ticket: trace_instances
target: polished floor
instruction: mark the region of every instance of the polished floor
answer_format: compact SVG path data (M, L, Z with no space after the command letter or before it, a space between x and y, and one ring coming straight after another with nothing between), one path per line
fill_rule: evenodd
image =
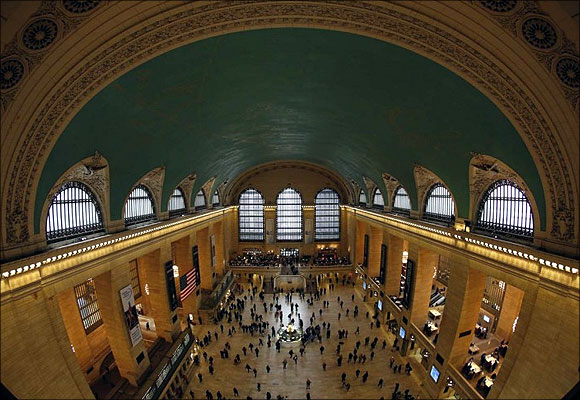
M343 287L339 284L334 291L329 292L311 306L294 294L293 301L299 304L299 312L307 328L311 315L315 311L316 319L313 324L331 323L331 338L323 337L322 343L308 343L303 357L298 353L297 364L290 358L288 352L292 347L296 353L300 346L283 346L278 354L273 341L271 349L267 347L267 335L263 336L264 346L258 346L259 336L241 333L240 329L232 337L228 337L227 330L232 325L224 323L224 335L220 331L219 325L198 325L193 328L198 337L217 331L220 338L201 350L214 357L214 375L209 374L208 365L201 356L201 365L193 369L189 385L185 392L187 398L191 397L190 390L196 399L206 398L206 390L210 391L215 399L219 390L225 398L233 398L233 387L238 389L240 398L263 399L268 391L274 399L279 395L289 399L306 399L308 392L312 399L381 399L390 399L396 383L400 383L399 390L403 392L407 389L416 398L427 398L414 371L408 376L404 371L404 365L409 359L391 350L394 336L386 331L383 324L379 329L370 327L372 319L365 316L368 310L372 316L372 308L363 302L358 292L351 287ZM367 354L366 363L348 363L348 356L359 339L362 343L358 354ZM368 335L372 341L376 335L378 339L374 359L370 360L370 346L364 346L364 340ZM264 320L274 324L274 312L264 314L262 302L255 298L258 314L262 313ZM249 352L245 357L241 349L251 343L260 348L259 357ZM250 308L253 304L248 298L242 323L247 324L251 323ZM280 301L284 315L284 324L288 322L287 316L290 312L290 306L281 295ZM232 346L228 359L222 359L219 354L227 341ZM389 366L391 357L395 358L395 365L403 364L402 373L394 373ZM341 368L337 364L336 347L341 341L343 360ZM340 328L348 330L348 338L339 340L337 332ZM322 318L318 315L324 300L330 301L330 308L323 309ZM347 374L346 380L350 385L348 392L341 382L342 372ZM239 365L234 365L233 359L238 352L242 359ZM246 363L257 370L257 376L245 369ZM355 304L360 308L357 319L352 315ZM265 295L266 304L272 303L273 295ZM362 383L362 376L367 370L369 375L366 383ZM337 300L339 296L344 303L342 311ZM386 338L387 348L382 351L382 342ZM381 377L384 381L382 389L377 385ZM198 372L204 376L201 384L197 376ZM311 382L310 390L305 387L308 378ZM360 335L355 335L356 326L360 327ZM283 359L288 361L287 368L283 369ZM361 377L356 378L355 372L359 368ZM322 367L324 361L328 365L325 372ZM322 344L325 348L324 353L319 352ZM271 368L270 373L265 372L268 364ZM420 367L413 361L413 368ZM350 300L355 293L354 303ZM262 386L258 392L258 382ZM346 316L347 308L351 312ZM337 318L341 311L341 320ZM279 328L279 322L273 326Z

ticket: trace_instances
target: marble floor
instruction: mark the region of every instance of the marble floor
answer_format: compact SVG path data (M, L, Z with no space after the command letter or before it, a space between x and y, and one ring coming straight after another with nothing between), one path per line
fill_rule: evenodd
M308 392L311 399L390 399L396 382L400 384L399 391L407 389L416 398L427 398L414 371L408 376L404 371L404 365L409 359L391 350L394 336L383 328L371 328L372 312L370 305L363 303L359 292L350 286L345 288L339 284L333 291L329 291L311 306L294 294L293 301L299 304L299 312L307 328L313 311L317 315L314 324L331 323L331 336L328 340L324 334L322 342L308 343L303 358L299 354L296 365L287 353L291 347L282 345L281 352L277 352L273 340L271 349L267 347L267 334L263 337L264 345L260 347L259 357L250 352L244 357L241 347L251 344L258 345L259 337L255 332L254 337L239 330L230 338L227 334L230 324L224 323L224 334L220 333L219 325L194 325L194 333L200 338L208 332L218 332L220 338L201 350L214 358L214 374L210 375L207 363L200 354L201 364L193 369L185 395L188 399L192 390L195 399L206 399L206 390L210 391L215 399L218 390L226 398L233 398L233 387L238 389L240 398L264 399L268 391L275 398L280 395L287 399L306 399ZM354 348L358 339L362 342L359 353L368 356L365 364L348 363L348 355ZM277 329L280 323L274 323L274 313L264 313L262 302L255 298L258 314L263 314L263 318ZM364 340L368 335L372 341L376 335L378 339L374 359L370 360L370 346L364 346ZM280 300L284 316L284 323L287 324L290 306L281 295ZM242 323L251 324L250 308L253 304L248 298ZM343 362L341 368L337 364L336 348L339 341L344 343L342 347ZM222 359L219 352L227 341L231 344L229 359ZM395 364L403 364L402 373L394 373L389 367L391 357L395 357ZM338 329L348 329L348 338L338 340ZM329 308L324 309L321 318L318 313L324 299L330 301ZM342 372L347 374L346 381L351 384L348 393L341 381ZM246 372L246 363L257 370L257 377L251 372ZM242 363L234 366L233 359L239 352ZM359 315L355 319L353 311L355 304L359 306ZM361 378L367 370L369 375L367 382L363 383ZM273 295L264 295L267 304L273 301ZM344 302L342 311L337 300L339 296ZM381 377L384 381L383 387L379 389L378 382ZM382 342L386 338L387 348L382 351ZM198 372L204 376L201 384L197 377ZM288 360L287 369L283 369L283 359ZM305 388L307 379L311 381L310 389ZM356 327L360 326L360 335L355 335ZM356 378L355 372L359 368L361 377ZM323 361L328 365L325 372L322 367ZM270 373L265 372L267 364L271 369ZM324 353L319 352L322 344L325 348ZM293 351L298 352L299 346L295 345ZM261 383L261 391L256 387ZM354 302L350 299L355 293ZM347 308L351 312L346 316ZM341 320L337 318L341 311ZM371 316L366 317L367 310Z

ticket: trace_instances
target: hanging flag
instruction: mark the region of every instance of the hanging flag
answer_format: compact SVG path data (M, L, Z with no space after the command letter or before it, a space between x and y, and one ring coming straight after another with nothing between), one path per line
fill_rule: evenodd
M195 268L193 268L184 275L180 277L180 300L183 301L197 288L198 283L196 277L196 272Z

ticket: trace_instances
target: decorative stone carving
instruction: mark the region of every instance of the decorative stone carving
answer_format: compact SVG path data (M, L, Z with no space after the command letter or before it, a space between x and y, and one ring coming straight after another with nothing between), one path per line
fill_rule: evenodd
M427 194L432 185L436 183L441 183L446 186L440 178L431 171L421 165L416 164L414 168L414 177L416 186L418 203L417 204L417 210L422 213L424 206L424 201ZM410 202L413 204L413 201Z
M189 208L189 207L191 203L191 199L193 187L195 183L196 177L196 173L192 173L189 175L181 181L178 185L184 192L185 196L186 207Z
M476 218L477 208L482 197L487 190L495 181L503 179L509 180L517 184L526 194L532 203L533 197L529 195L531 192L525 181L514 171L502 162L493 157L481 154L473 153L474 155L470 162L470 168L469 179L470 185L471 213L474 223ZM574 238L574 226L573 213L569 209L562 207L554 212L551 228L547 229L552 237L558 240L570 240Z
M22 35L22 42L25 47L30 50L39 50L44 49L51 45L56 40L59 30L57 22L48 18L40 18L28 25L25 29Z
M543 18L534 17L528 19L522 23L522 27L521 28L523 36L530 45L536 48L544 50L552 48L557 45L558 35L555 29L550 22Z
M69 12L75 14L84 14L89 12L96 8L101 2L101 0L63 0L62 3L63 8Z
M578 58L574 58L569 56L567 56L560 59L556 64L556 72L562 83L571 88L576 89L580 88L580 71L579 62Z
M51 200L62 187L65 183L74 181L83 183L89 187L97 197L102 209L103 216L109 215L109 185L108 162L97 150L94 155L79 162L72 167L60 177L50 190L45 201L45 206L49 204Z
M212 177L207 181L206 181L202 187L205 197L206 204L208 208L211 206L212 202L211 203L213 193L211 190L215 181L216 177L214 177L216 176Z
M165 166L154 169L148 173L141 179L139 183L143 183L145 185L150 189L151 193L155 200L156 210L161 210L161 206L163 185L165 174Z
M374 195L375 188L377 188L377 185L369 178L365 176L363 176L363 180L365 184L367 191L367 204L371 204L373 200L372 196Z
M14 87L19 83L22 78L24 74L24 66L22 62L17 59L12 58L1 62L0 69L0 88L5 91Z
M483 6L491 11L499 13L506 13L511 11L515 8L517 4L517 0L483 0L479 2L483 5Z
M358 205L360 192L361 190L361 186L355 180L351 180L350 183L351 183L351 187L353 192L353 197L352 195L354 205Z
M386 195L387 197L385 200L385 204L392 208L393 205L393 198L395 190L397 189L400 184L398 180L393 176L383 171L382 176L387 191Z

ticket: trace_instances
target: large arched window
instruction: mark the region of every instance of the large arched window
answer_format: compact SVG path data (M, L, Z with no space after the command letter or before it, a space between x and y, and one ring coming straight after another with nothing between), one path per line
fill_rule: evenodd
M176 188L170 197L169 202L168 209L170 217L171 216L183 215L187 212L186 207L185 201L185 197L181 188Z
M377 187L374 192L373 199L373 208L384 210L384 200L383 196L381 192Z
M277 195L277 241L302 241L303 235L302 201L300 193L294 189L290 188L286 188Z
M195 210L199 210L207 208L206 203L205 194L202 188L200 190L196 195L194 202L194 206Z
M89 188L85 184L73 181L65 183L55 195L51 201L48 212L46 226L47 242L51 242L68 239L97 232L103 230L103 222L101 210L95 196Z
M239 216L239 241L264 241L264 199L260 192L254 189L250 188L241 193L239 200L239 208L238 212Z
M366 206L367 199L364 190L361 189L359 195L359 205L362 206Z
M340 202L338 193L329 188L319 191L315 198L315 240L319 241L330 240L340 240Z
M478 209L477 220L476 227L489 232L493 234L498 233L502 233L508 236L515 236L529 239L533 238L533 215L530 203L523 190L514 183L507 180L501 180L494 183L488 190L483 197Z
M410 199L408 194L404 188L401 185L395 192L394 196L394 200L392 210L395 212L404 214L409 215L411 207Z
M428 220L448 223L454 221L455 217L455 207L453 197L446 187L439 183L437 183L431 187L426 197L425 207L423 217Z
M149 190L143 185L139 185L133 189L126 202L124 213L125 225L129 225L152 220L156 218L153 198Z
M212 206L214 206L215 207L220 205L220 198L218 190L215 190L215 191L212 197Z

